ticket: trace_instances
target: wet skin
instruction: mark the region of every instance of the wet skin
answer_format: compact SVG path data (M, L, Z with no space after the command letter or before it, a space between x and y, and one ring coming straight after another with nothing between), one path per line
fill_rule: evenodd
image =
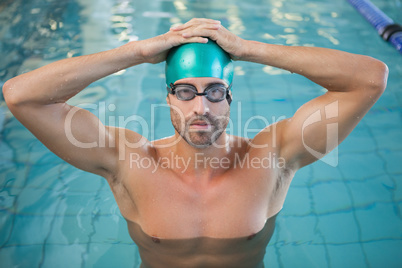
M232 166L223 172L218 171L212 180L205 184L200 184L186 180L186 174L167 168L132 169L127 161L121 168L121 175L130 179L123 183L109 183L122 213L127 221L129 233L137 245L143 262L143 267L262 267L265 250L274 230L276 214L280 211L293 173L286 174L275 168L268 168L255 169L250 166L240 167L236 161L236 156L240 160L263 157L259 150L249 149L247 140L239 137L230 136L231 150L229 156ZM151 156L157 161L160 157L169 157L170 148L155 150L151 143L148 154L143 157ZM173 137L154 142L155 143L169 143Z
M123 162L119 160L119 175L114 179L108 179L109 183L121 212L127 221L130 235L137 245L143 262L143 267L262 267L265 250L274 230L276 216L282 207L287 190L294 173L272 163L268 166L256 164L260 159L271 157L271 161L277 161L278 148L271 143L261 148L254 146L261 142L265 145L272 140L275 133L272 129L260 133L252 140L223 133L209 146L197 146L204 143L209 144L213 138L206 133L204 127L181 124L176 114L172 113L172 120L176 130L175 135L151 142L147 141L139 148L126 148ZM174 96L167 100L170 105L176 105L187 122L192 122L193 117L207 116L215 126L209 128L215 130L226 127L229 106L226 100L219 103L211 103L204 97L199 97L187 102L178 101ZM211 78L197 78L184 81L193 83L199 88L205 88L206 84L211 82ZM150 163L159 163L164 159L170 159L169 166L141 165L140 161L145 159ZM208 162L211 158L227 160L223 165L214 165ZM138 140L139 135L127 130L126 139ZM180 162L173 162L174 157L190 161L187 168ZM180 136L179 131L185 132ZM201 124L205 122L195 121Z
M265 267L262 260L265 253L265 249L274 231L276 215L268 219L262 230L250 236L230 238L218 238L202 237L182 239L162 239L146 234L137 223L128 221L128 227L132 238L138 246L142 261L141 268L152 267Z

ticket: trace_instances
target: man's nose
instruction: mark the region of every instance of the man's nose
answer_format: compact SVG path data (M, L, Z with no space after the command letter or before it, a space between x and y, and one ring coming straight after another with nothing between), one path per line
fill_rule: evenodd
M194 109L194 113L199 115L203 115L207 113L209 113L209 102L205 96L196 96L193 100Z

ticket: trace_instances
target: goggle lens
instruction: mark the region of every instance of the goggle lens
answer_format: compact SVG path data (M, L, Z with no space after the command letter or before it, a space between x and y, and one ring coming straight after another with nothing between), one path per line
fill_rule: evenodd
M171 84L171 89L170 93L176 95L177 99L184 101L188 101L193 99L197 96L206 96L207 99L212 102L219 102L225 99L228 93L230 86L227 88L222 84L213 84L207 87L203 93L198 93L196 88L192 85L188 84L181 84L175 85Z

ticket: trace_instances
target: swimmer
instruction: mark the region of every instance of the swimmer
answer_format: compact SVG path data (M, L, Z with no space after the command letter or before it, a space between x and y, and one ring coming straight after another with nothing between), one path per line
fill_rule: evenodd
M297 170L316 161L336 147L354 128L385 90L388 73L386 64L373 58L325 48L274 45L240 38L223 27L219 21L208 19L193 19L186 23L172 28L166 33L149 39L130 42L120 47L95 54L61 60L11 79L4 84L3 92L7 105L16 118L53 152L75 167L104 177L110 185L121 213L127 221L129 233L139 249L143 267L262 267L266 247L274 230L276 216L282 208L290 184ZM158 63L166 61L167 101L175 134L160 140L148 141L139 132L103 125L93 113L65 103L94 81L129 67L145 63ZM232 97L245 88L233 88L233 66L236 61L246 61L276 67L304 76L327 90L324 94L303 104L292 117L265 127L252 139L226 134L225 129L228 124ZM327 128L329 123L337 124L337 128ZM105 146L100 146L99 137L103 138Z

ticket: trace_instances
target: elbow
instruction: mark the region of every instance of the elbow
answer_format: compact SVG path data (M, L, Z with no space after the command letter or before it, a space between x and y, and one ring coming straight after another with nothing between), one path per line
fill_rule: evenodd
M7 81L6 81L3 86L2 90L3 96L5 101L8 106L13 105L11 104L15 103L15 98L13 98L14 93L13 90L14 86L13 85L12 79L11 79Z
M379 83L378 88L381 92L384 92L386 88L387 84L388 77L389 71L388 66L384 63L380 61L379 66L380 64L379 71L380 79Z
M12 106L16 106L20 104L24 101L21 95L16 93L20 91L16 89L18 88L16 78L12 78L4 83L2 91L4 99L8 107L11 109Z
M373 58L374 62L372 64L372 72L371 79L369 79L370 86L369 87L370 89L380 95L385 91L387 84L389 70L387 65L379 60L374 60Z

